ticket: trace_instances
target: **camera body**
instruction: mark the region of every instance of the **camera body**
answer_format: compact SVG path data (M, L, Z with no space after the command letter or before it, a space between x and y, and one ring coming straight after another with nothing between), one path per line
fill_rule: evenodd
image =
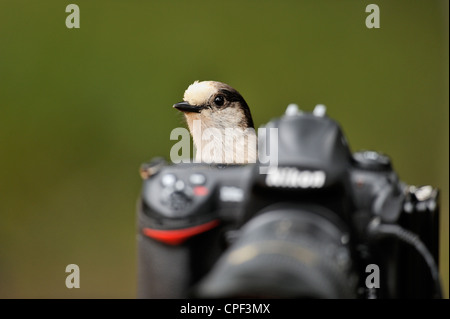
M277 134L275 143L268 140L268 134L262 134L258 144L260 159L275 149L277 153L276 165L259 162L253 164L231 165L196 163L167 164L163 159L158 158L141 166L141 172L144 179L137 210L138 254L138 298L219 298L252 297L285 298L429 298L441 296L437 269L439 246L439 224L438 190L430 186L417 187L408 185L401 181L392 167L389 157L373 151L351 152L345 137L338 123L326 116L320 106L311 113L288 110L285 115L269 122L264 129L268 132L274 128Z

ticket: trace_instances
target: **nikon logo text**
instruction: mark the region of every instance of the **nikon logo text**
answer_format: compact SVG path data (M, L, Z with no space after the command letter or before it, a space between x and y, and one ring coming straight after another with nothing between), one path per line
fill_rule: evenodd
M267 186L272 187L302 188L321 188L325 184L326 176L325 171L311 171L305 170L301 171L296 168L284 167L270 167L265 182Z

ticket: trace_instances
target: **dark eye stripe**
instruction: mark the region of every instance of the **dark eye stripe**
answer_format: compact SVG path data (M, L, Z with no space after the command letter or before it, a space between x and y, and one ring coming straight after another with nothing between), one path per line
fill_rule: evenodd
M232 102L239 102L241 105L243 111L246 116L247 126L253 128L254 128L254 124L252 119L250 110L246 102L242 96L236 90L220 89L219 92L224 95L227 101Z
M241 95L237 92L233 92L225 89L221 89L220 92L220 93L224 95L226 99L227 100L231 102L242 101L243 99Z

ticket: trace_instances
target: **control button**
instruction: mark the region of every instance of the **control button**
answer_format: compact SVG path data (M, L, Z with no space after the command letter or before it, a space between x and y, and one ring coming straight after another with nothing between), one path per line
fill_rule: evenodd
M322 104L317 104L314 109L313 112L314 115L318 117L324 117L326 113L326 106Z
M242 202L244 199L244 193L243 189L237 187L229 186L222 186L220 190L220 195L219 197L221 201L226 202Z
M297 104L292 103L287 106L285 113L286 116L291 116L298 115L300 112Z
M418 188L414 188L414 194L418 201L425 201L430 199L431 197L432 199L433 191L433 187L428 185L427 186L423 186Z
M163 175L161 179L161 182L163 186L168 187L174 185L176 181L176 176L168 173L168 174Z
M175 190L180 191L184 190L185 186L185 183L181 180L177 180L175 183Z
M196 186L193 191L196 196L205 196L209 193L208 188L207 188L203 186Z
M204 185L206 182L206 178L203 174L197 173L193 173L195 174L190 175L189 180L191 184L196 185Z

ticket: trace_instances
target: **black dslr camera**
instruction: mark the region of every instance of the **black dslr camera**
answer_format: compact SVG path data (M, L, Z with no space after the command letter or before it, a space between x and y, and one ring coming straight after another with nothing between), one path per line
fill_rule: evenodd
M290 106L285 115L268 123L263 134L259 132L259 161L253 164L235 165L213 165L198 163L184 163L168 165L161 158L141 165L141 173L144 179L137 212L138 250L138 298L442 298L438 268L439 242L438 190L430 186L417 187L408 185L399 180L388 157L373 151L351 152L339 125L324 114L323 106L319 106L311 113L301 112ZM260 160L276 148L277 163L264 163Z

